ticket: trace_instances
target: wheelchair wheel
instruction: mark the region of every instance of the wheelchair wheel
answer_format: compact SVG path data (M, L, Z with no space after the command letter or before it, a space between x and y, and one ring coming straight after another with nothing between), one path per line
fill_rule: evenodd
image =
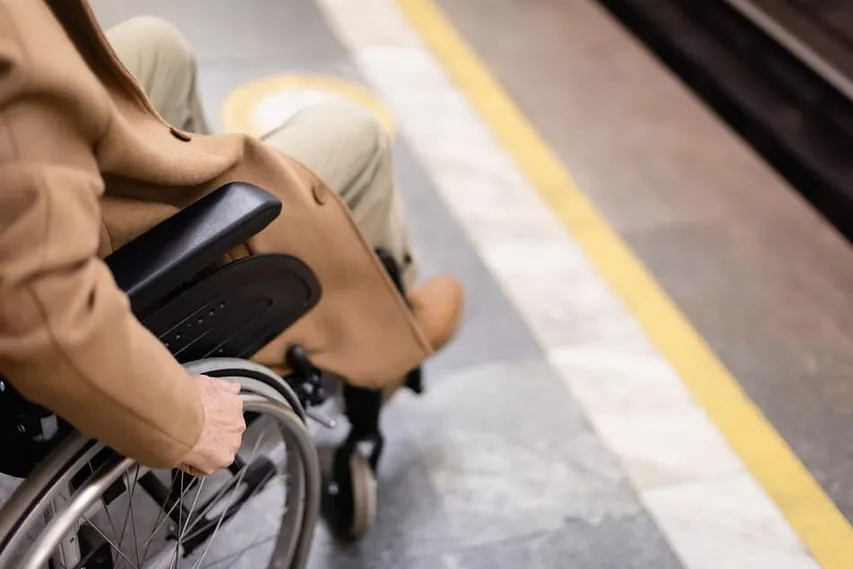
M326 489L326 500L325 509L326 517L333 532L338 538L347 541L358 541L373 527L376 515L376 481L369 459L359 452L347 453L343 446L338 452Z
M187 365L191 372L239 379L246 412L252 419L236 461L228 470L209 477L192 477L177 471L156 471L147 469L78 434L71 435L16 491L0 512L0 569L140 569L226 567L261 567L297 569L305 566L321 502L321 475L316 451L303 419L293 410L290 389L274 373L248 361L221 359Z

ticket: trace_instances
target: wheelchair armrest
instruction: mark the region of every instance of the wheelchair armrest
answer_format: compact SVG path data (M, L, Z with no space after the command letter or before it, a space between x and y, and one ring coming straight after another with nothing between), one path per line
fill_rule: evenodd
M119 286L129 297L134 313L139 316L202 271L219 261L233 248L245 242L263 229L279 215L282 205L279 199L258 187L244 183L230 183L216 190L139 236L110 255L105 260Z

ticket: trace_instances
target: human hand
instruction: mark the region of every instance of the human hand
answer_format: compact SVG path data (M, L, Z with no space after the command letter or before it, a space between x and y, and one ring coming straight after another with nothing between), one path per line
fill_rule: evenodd
M241 445L243 434L246 428L243 412L243 405L239 395L240 391L239 383L201 375L196 377L198 387L200 392L205 415L201 434L195 446L183 459L180 469L194 476L210 475L232 464Z

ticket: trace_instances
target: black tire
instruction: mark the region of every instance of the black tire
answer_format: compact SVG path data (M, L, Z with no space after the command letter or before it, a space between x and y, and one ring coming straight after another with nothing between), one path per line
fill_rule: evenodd
M324 508L325 517L335 537L343 542L355 542L364 537L374 525L377 511L376 481L369 459L359 452L348 452L344 446L337 451L332 471L325 485L326 490Z

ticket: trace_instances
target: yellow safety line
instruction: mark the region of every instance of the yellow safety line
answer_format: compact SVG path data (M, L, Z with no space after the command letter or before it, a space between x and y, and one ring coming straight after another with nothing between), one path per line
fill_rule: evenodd
M754 476L773 499L824 569L853 569L853 528L781 437L701 337L628 247L579 189L556 155L431 0L396 0L397 4L503 146L509 153L610 285L643 327L647 335L678 373L697 401L702 405Z

